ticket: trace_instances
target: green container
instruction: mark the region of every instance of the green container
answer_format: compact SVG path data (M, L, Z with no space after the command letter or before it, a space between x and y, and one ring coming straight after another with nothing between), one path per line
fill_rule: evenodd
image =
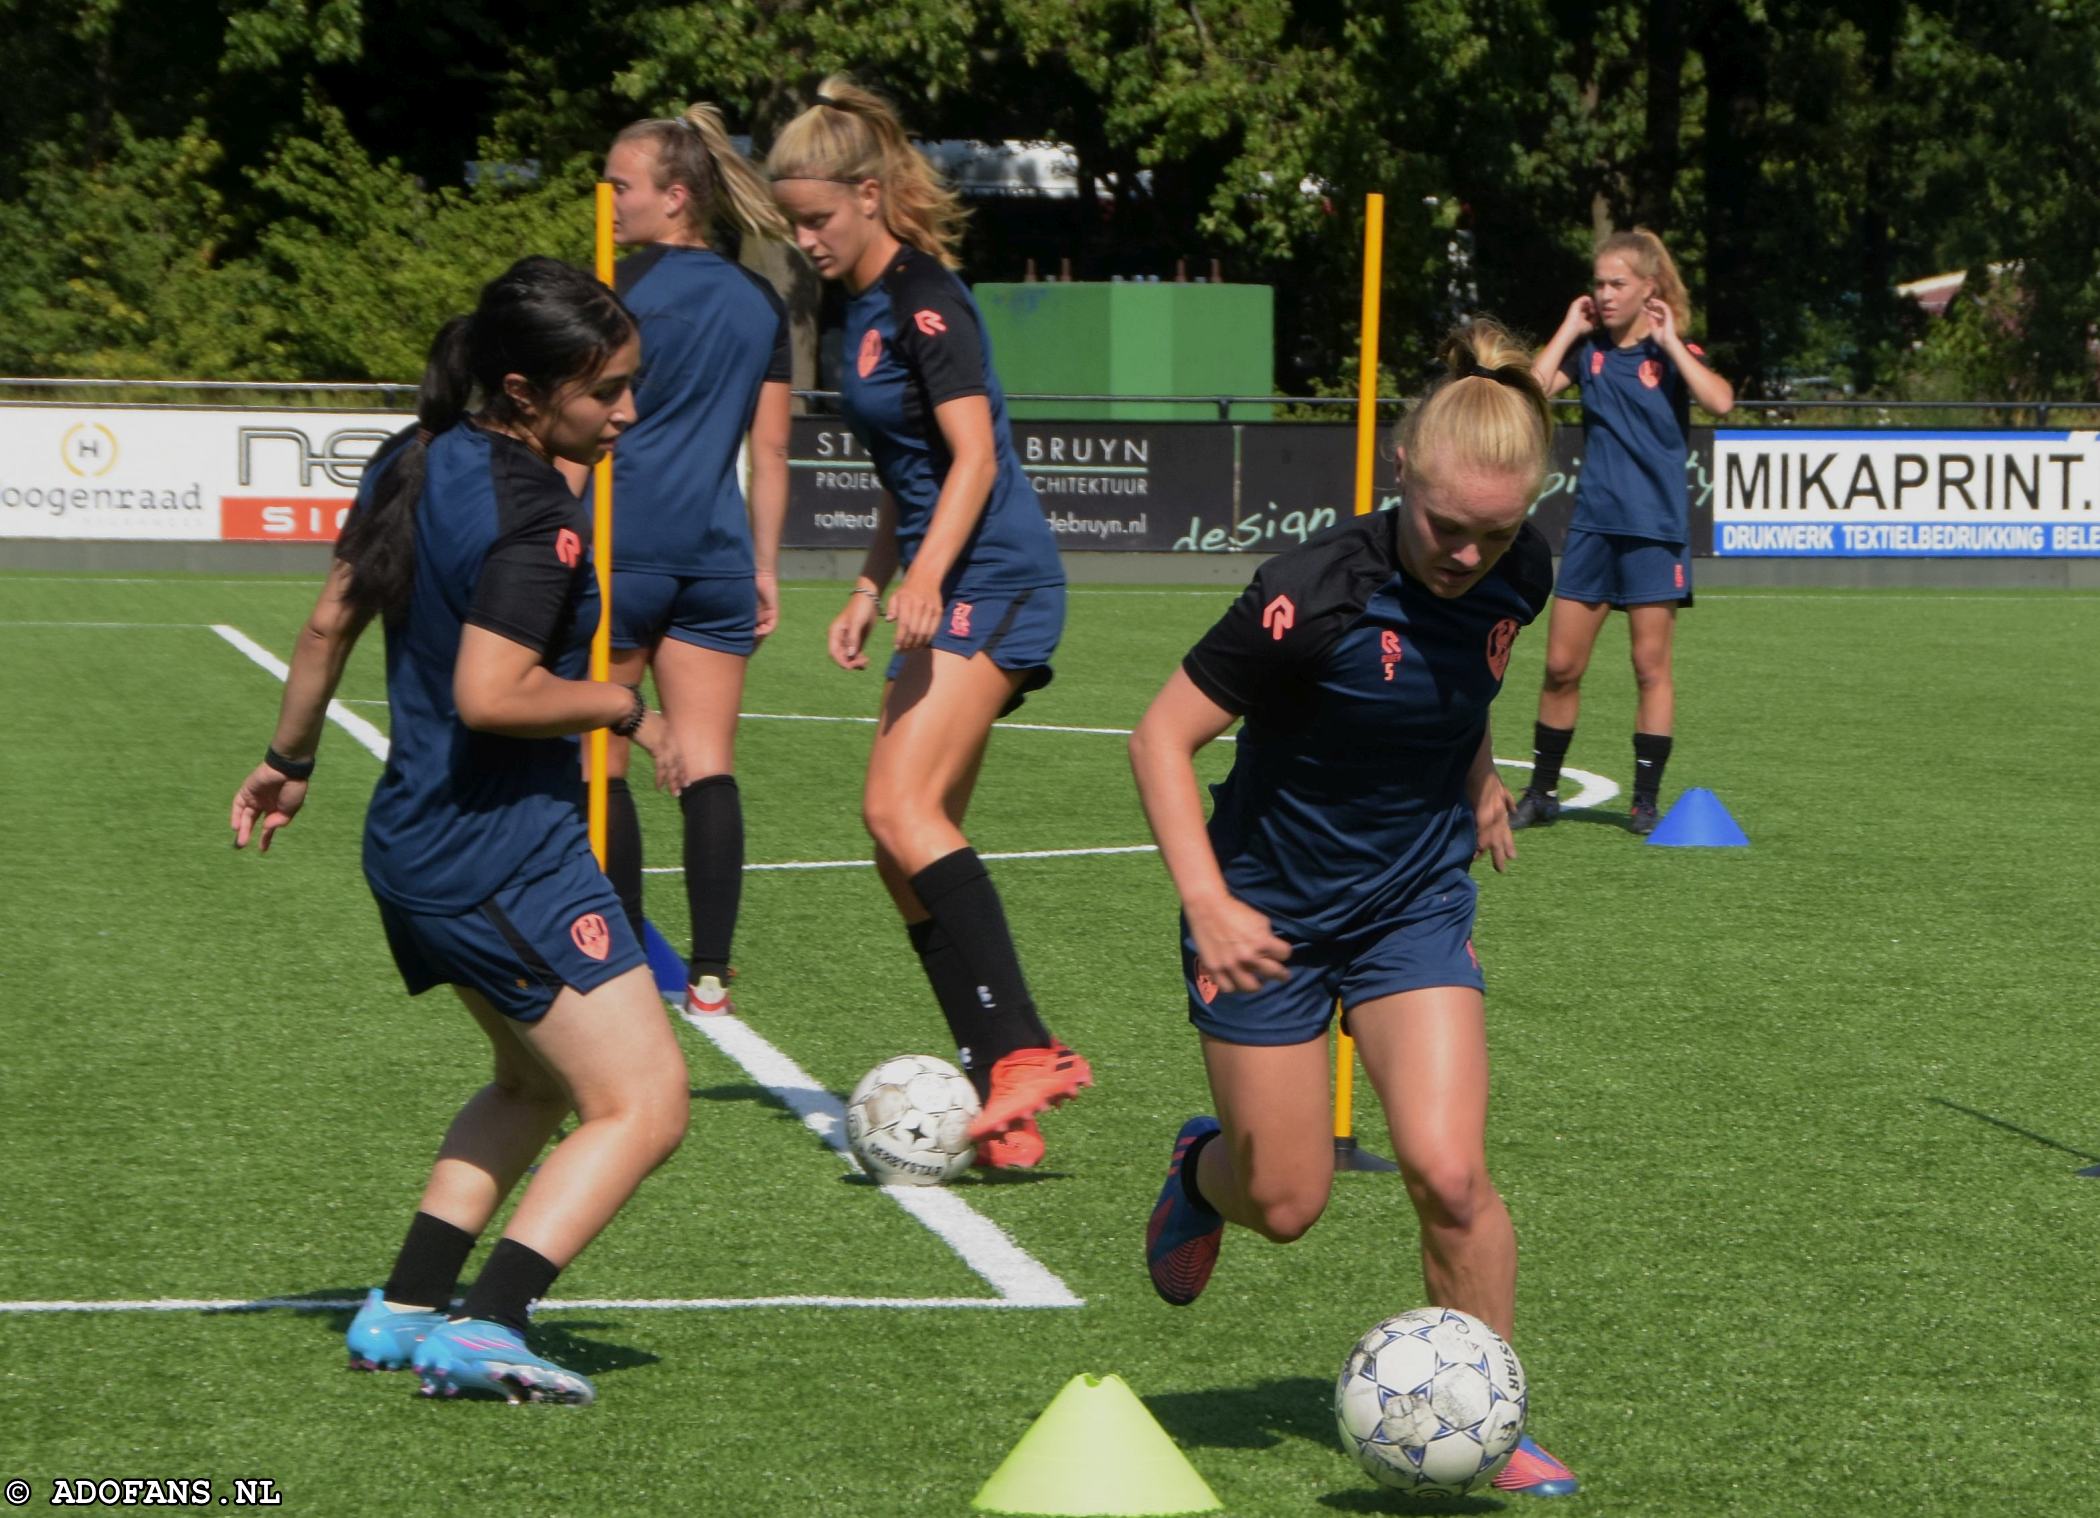
M1274 393L1273 291L1263 284L1093 283L980 283L972 291L985 319L997 370L1007 396L1040 393L1116 396L1266 396ZM1023 420L1219 420L1217 407L1113 400L1097 403L1011 401L1011 415ZM1252 405L1233 408L1233 419L1270 420L1273 407Z

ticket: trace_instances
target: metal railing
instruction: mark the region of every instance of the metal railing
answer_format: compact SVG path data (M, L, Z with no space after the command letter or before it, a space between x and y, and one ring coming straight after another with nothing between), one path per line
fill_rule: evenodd
M2076 419L2100 427L2100 403L2068 401L1954 401L1846 399L1737 399L1734 414L1748 413L1743 422L1774 427L1815 425L1828 415L1857 419L1846 424L1900 426L1904 417L1976 417L1980 423L2006 430L2025 426L2041 430ZM0 392L158 393L216 395L245 392L259 395L366 396L412 400L418 387L414 382L337 382L39 377L0 377ZM1355 396L1119 395L1031 392L1007 394L1008 402L1034 405L1161 406L1208 412L1217 421L1234 421L1236 408L1287 409L1303 421L1305 412L1334 411L1340 421L1358 405ZM839 391L794 390L794 398L819 414L839 414ZM1551 403L1564 415L1579 414L1580 400L1565 396ZM1380 412L1395 412L1406 403L1400 398L1381 397L1374 403Z

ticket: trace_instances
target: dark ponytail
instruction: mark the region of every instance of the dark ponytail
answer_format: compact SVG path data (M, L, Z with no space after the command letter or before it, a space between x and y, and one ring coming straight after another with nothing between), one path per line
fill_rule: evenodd
M477 412L506 421L515 409L502 384L508 374L524 376L536 396L552 399L568 382L594 376L636 329L633 319L612 291L584 272L550 257L534 256L519 261L483 288L474 314L448 319L433 341L418 393L417 430L411 439L380 461L384 471L366 508L351 514L336 545L335 555L352 567L347 599L360 611L396 623L406 610L414 579L415 513L425 485L428 446L438 436Z

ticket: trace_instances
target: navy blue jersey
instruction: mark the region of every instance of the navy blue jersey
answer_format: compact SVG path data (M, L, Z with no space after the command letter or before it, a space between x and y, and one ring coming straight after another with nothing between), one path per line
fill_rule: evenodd
M1593 332L1570 350L1566 368L1580 386L1585 440L1572 527L1681 544L1688 540L1689 497L1685 466L1689 447L1689 392L1681 373L1652 337L1622 348Z
M452 681L463 629L473 624L540 652L543 664L562 678L583 679L599 607L589 551L591 518L560 475L523 443L464 422L435 437L428 448L426 482L416 508L414 583L406 615L386 633L386 673L390 718L390 754L368 809L364 840L364 870L376 895L414 911L445 914L472 910L509 882L547 873L589 842L580 807L579 750L575 737L518 738L473 731L459 721ZM397 438L368 467L354 510L363 510L396 454Z
M615 286L640 326L643 365L634 388L637 416L614 452L614 567L698 578L748 578L755 570L751 534L738 468L739 451L754 419L761 384L791 378L788 320L784 304L766 280L710 249L653 245L623 259L616 269Z
M1528 522L1497 566L1459 598L1443 599L1401 569L1397 512L1378 512L1348 521L1265 563L1236 603L1187 655L1182 668L1209 700L1244 717L1232 771L1214 790L1209 836L1231 893L1268 913L1281 936L1295 942L1327 941L1385 922L1425 883L1472 861L1476 829L1464 782L1487 728L1489 705L1500 690L1515 637L1543 608L1551 592L1551 552Z
M896 532L902 566L910 567L927 530L952 461L934 414L939 404L981 394L989 403L997 461L997 476L977 525L943 584L944 600L1064 583L1054 536L1013 447L1010 424L979 312L961 282L928 253L905 245L882 276L848 303L845 325L844 412L896 506Z

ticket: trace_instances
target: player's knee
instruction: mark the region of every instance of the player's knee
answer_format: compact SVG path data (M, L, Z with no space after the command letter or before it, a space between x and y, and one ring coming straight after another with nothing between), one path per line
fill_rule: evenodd
M1251 1193L1248 1198L1255 1213L1254 1227L1269 1241L1281 1244L1294 1242L1308 1232L1324 1211L1329 1196L1324 1189L1307 1186L1267 1195Z
M1586 668L1586 660L1563 655L1549 654L1545 669L1544 682L1547 689L1560 693L1572 691L1578 687Z
M1672 678L1671 662L1667 657L1647 658L1636 657L1634 661L1634 674L1638 689L1645 692L1668 688Z
M1462 1156L1453 1156L1407 1167L1405 1177L1407 1188L1421 1222L1427 1226L1463 1232L1469 1229L1491 1207L1497 1193L1483 1162Z
M909 839L929 820L925 808L915 804L911 798L886 790L882 792L870 792L863 798L862 819L870 837L879 848L894 858L910 855Z
M568 1093L544 1068L499 1066L489 1083L496 1094L508 1102L525 1106L551 1106L566 1110L570 1104Z
M681 1146L688 1128L690 1100L682 1077L675 1093L667 1091L655 1095L634 1115L638 1143L652 1170L668 1161Z

